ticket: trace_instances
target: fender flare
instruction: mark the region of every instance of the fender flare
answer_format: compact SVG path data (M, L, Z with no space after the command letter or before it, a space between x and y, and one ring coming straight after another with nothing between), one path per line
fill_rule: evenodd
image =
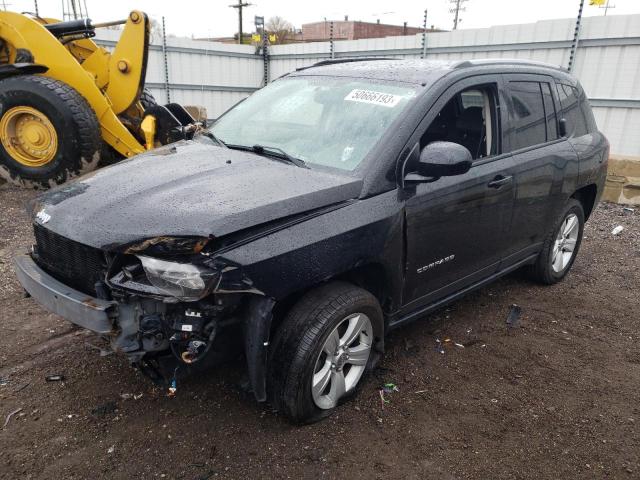
M48 71L48 67L44 65L40 64L30 63L14 63L12 64L0 65L0 80L14 76L36 74L40 74L44 73Z
M252 295L248 303L247 311L243 327L244 347L250 385L255 397L257 401L262 402L266 401L267 397L266 386L267 366L267 362L269 347L269 339L273 315L272 311L275 304L275 300L271 298L257 295Z

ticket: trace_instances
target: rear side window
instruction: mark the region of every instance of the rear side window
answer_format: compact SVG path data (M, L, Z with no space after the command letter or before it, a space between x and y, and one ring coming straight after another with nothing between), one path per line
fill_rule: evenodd
M514 130L512 150L515 150L547 142L545 109L543 96L540 82L514 81L510 83L510 90L514 116L513 121Z
M589 117L593 116L592 115L586 101L586 98L581 99L578 89L572 86L564 84L557 84L559 97L562 109L562 118L566 119L567 127L567 136L581 136L589 133L588 123L584 108L589 109Z

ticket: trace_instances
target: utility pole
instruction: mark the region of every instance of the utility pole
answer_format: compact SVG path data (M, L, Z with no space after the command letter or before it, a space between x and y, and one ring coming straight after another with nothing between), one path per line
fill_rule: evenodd
M247 2L243 2L243 0L238 0L238 4L229 5L229 7L234 8L238 10L238 21L239 19L238 28L238 43L242 45L242 38L243 22L242 11L243 7L247 7L253 5L253 4Z
M450 13L454 13L453 30L456 30L458 26L458 23L462 20L459 15L459 12L467 10L464 4L469 0L449 0L449 3L453 6L449 9Z

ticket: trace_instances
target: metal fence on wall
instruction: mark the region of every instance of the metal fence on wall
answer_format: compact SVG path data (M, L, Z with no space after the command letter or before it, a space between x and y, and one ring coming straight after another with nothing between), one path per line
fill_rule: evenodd
M640 38L640 14L583 18L573 73L580 79L590 99L599 126L608 137L612 145L612 154L640 156ZM168 77L172 101L206 106L209 117L215 118L238 101L263 85L264 61L253 46L236 45L172 38L167 38ZM522 25L512 25L426 34L426 59L515 58L538 60L567 67L576 19L558 19ZM282 45L272 46L269 51L269 74L271 80L295 69L332 56L336 58L359 56L388 56L404 58L419 58L422 53L422 35L374 39ZM162 46L154 44L151 48L146 82L160 101L164 100L165 76ZM109 32L110 38L101 37L99 43L113 44L116 32Z
M157 100L164 104L167 100L167 88L170 93L170 101L188 105L200 105L206 107L209 118L215 118L239 101L262 86L263 80L263 58L256 54L256 48L248 45L240 45L167 37L166 42L166 73L162 39L157 39L150 45L146 77L146 85ZM119 31L103 30L95 40L99 44L108 48L114 46L119 35Z

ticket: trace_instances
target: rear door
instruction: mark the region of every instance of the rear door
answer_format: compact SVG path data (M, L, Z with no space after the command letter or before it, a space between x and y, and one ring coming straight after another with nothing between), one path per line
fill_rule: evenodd
M568 141L558 134L558 101L554 79L547 75L511 74L505 77L509 123L510 127L505 133L506 146L511 151L514 161L515 199L509 245L502 266L506 267L530 256L538 251L546 234L563 207L567 197L574 191L578 170L577 156Z
M406 269L403 302L407 310L415 309L444 297L495 273L507 244L514 197L513 163L510 155L502 153L502 125L505 121L500 75L483 75L470 78L457 83L438 99L416 131L412 140L422 148L432 141L442 140L463 143L473 129L459 130L479 111L474 110L482 106L485 100L478 92L490 92L492 96L491 115L484 113L479 119L493 125L489 136L492 150L483 152L481 148L472 148L475 159L471 170L466 174L441 178L432 183L423 183L404 190L406 219ZM411 171L411 158L405 160L402 175ZM419 154L420 148L414 148L414 160Z

